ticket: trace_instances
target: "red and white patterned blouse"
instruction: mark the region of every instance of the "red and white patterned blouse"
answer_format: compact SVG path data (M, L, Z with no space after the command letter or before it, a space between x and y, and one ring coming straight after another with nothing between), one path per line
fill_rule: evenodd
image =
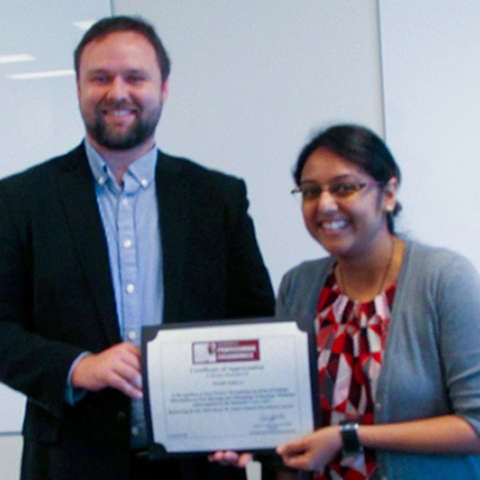
M319 385L322 425L336 425L344 419L358 419L361 424L374 424L374 402L372 394L375 390L386 342L387 328L391 318L391 310L395 289L394 284L371 301L364 303L353 301L342 293L332 272L320 294L316 317ZM341 452L320 472L315 476L315 480L363 480L371 478L377 467L375 450L365 448L363 454L344 456Z

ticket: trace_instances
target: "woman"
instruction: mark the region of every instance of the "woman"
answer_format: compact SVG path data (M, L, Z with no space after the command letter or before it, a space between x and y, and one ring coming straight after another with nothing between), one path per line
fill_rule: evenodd
M352 125L339 125L320 133L303 149L295 169L296 193L301 197L303 217L308 231L331 256L301 264L286 274L281 283L276 314L283 317L309 316L316 321L322 426L308 437L278 447L277 452L289 468L314 471L316 479L350 479L381 478L409 480L420 478L451 479L480 479L480 410L480 279L468 260L448 250L429 247L395 236L393 219L400 208L396 198L400 179L400 172L391 154L380 138L367 129Z

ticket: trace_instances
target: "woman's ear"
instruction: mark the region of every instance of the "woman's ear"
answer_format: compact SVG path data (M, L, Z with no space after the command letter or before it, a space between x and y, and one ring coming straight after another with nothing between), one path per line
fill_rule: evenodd
M397 177L392 177L385 186L383 190L383 201L382 210L386 212L393 213L395 209L396 203L396 196L398 188L399 183Z

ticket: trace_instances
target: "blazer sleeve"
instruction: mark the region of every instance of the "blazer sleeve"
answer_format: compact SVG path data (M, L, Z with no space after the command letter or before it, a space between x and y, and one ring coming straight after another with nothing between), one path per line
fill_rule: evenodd
M70 365L83 350L61 341L50 339L46 336L38 333L37 326L49 323L47 318L34 319L36 312L36 301L40 295L35 287L33 279L35 272L34 250L32 246L32 227L28 212L28 204L22 191L12 187L16 181L0 181L0 364L0 381L23 393L54 415L60 417L63 405L65 388Z
M232 179L232 183L228 187L227 203L228 201L227 214L228 218L226 223L227 243L227 318L263 316L272 316L274 312L274 296L268 272L264 264L256 238L252 219L248 214L248 202L244 180Z

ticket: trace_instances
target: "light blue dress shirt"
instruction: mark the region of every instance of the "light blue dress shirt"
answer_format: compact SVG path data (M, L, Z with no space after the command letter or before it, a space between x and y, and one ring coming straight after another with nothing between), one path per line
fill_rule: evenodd
M123 187L117 183L114 176L100 155L86 139L85 142L87 157L96 183L95 192L108 246L109 258L120 332L123 339L138 346L141 342L141 327L161 324L163 308L163 286L161 244L159 217L155 179L155 170L157 159L157 148L153 149L130 165L123 177ZM143 400L132 400L131 444L133 448L144 448L147 441Z

